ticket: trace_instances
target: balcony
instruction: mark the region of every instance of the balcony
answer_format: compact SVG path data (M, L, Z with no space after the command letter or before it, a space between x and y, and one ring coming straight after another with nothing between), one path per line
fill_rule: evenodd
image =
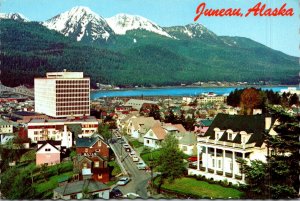
M247 144L239 144L230 142L220 141L215 140L207 139L207 137L200 137L198 136L197 140L198 142L202 142L211 144L220 145L226 147L236 148L241 149L253 148L255 145L255 143Z

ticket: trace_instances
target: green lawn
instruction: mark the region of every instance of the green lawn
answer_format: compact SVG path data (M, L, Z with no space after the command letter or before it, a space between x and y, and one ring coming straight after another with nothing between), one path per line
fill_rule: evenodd
M27 152L21 156L20 161L20 162L31 161L35 161L36 157L36 150L31 150Z
M145 153L143 154L142 152L141 156L144 161L148 166L149 164L149 162L151 159L156 160L159 156L161 151L159 150L161 149L156 149L158 150L154 150L147 153Z
M36 185L35 187L38 193L44 193L50 190L51 190L51 193L57 186L58 188L58 180L61 178L66 176L70 178L71 176L72 178L73 172L74 171L69 171L71 172L62 173L64 174L57 175L50 177L48 181L41 183Z
M244 193L232 188L228 188L215 184L210 184L206 182L197 180L193 178L188 178L184 177L184 178L177 179L171 184L167 183L161 186L163 187L161 188L179 193L185 193L194 195L198 197L209 197L215 199L219 198L220 199L228 199L229 197L233 199L237 199L241 197ZM155 180L155 184L157 184L157 180Z
M121 173L121 170L117 162L115 161L112 161L108 162L108 165L111 167L113 167L112 174L112 176L115 176Z
M143 146L143 143L142 143L137 140L132 140L131 142L130 140L130 143L134 148L138 148Z

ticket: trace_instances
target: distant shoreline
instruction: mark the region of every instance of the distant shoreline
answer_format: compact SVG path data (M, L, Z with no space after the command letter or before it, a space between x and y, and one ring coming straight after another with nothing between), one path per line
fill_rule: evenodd
M299 87L299 85L239 85L221 86L208 85L204 86L194 86L196 85L191 86L191 85L184 86L178 85L180 86L170 86L152 87L133 87L129 88L111 89L94 89L90 91L92 92L111 91L118 91L135 90L139 90L144 89L142 90L160 89L164 89L181 88L226 88L233 87L240 88L253 87L257 88L268 87Z
M274 92L278 92L289 87L295 87L299 89L299 87L292 85L262 85L264 86L258 85L239 85L235 86L178 86L166 87L138 88L126 88L110 90L97 90L91 91L91 99L93 100L98 98L119 97L173 97L198 96L202 94L206 94L212 92L218 95L227 95L236 89L242 89L247 87L251 87L260 88L263 90L273 90Z

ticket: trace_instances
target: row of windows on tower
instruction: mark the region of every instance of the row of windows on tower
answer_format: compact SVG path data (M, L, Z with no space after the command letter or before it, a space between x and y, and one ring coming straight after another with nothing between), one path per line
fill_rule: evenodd
M58 85L73 84L88 84L91 82L88 80L56 80L56 84Z
M56 89L56 92L57 94L62 93L80 93L78 92L83 93L89 93L89 89L87 88L69 88L67 89Z
M56 102L58 103L59 102L69 102L67 103L73 102L84 101L82 102L87 101L89 101L89 98L80 97L78 98L56 98Z

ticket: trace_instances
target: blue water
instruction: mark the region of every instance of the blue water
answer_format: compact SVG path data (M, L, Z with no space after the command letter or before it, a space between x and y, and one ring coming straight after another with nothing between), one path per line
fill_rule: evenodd
M94 99L108 97L117 97L138 96L190 96L194 96L199 95L203 93L213 92L218 95L228 94L238 88L240 89L245 87L179 87L177 88L166 88L144 89L139 89L141 88L135 89L116 90L108 91L109 90L103 91L95 91L91 92L91 99ZM287 89L287 87L285 86L275 86L273 87L256 87L265 90L271 90L271 89L275 92L280 92L281 89Z

